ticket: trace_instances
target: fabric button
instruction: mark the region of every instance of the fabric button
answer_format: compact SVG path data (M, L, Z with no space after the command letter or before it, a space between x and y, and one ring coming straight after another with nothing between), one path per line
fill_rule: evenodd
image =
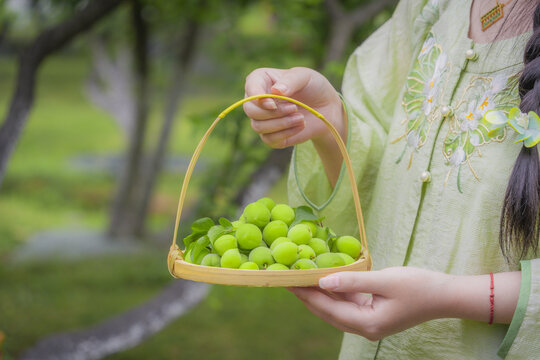
M431 178L431 175L429 171L423 171L420 176L420 180L425 183L430 182Z
M465 52L465 56L468 60L472 60L473 61L477 59L479 57L473 49L469 49Z

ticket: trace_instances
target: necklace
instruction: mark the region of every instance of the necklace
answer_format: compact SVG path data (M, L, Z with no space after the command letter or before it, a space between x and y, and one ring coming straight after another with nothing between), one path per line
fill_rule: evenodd
M494 7L482 16L481 17L481 23L482 31L484 31L492 25L499 20L503 18L504 14L503 13L503 9L505 5L509 4L512 0L510 0L505 3L499 3L498 0L497 1L497 3L495 7Z

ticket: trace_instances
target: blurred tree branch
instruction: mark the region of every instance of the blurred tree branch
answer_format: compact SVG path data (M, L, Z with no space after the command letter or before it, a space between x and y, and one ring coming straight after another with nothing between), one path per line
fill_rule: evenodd
M0 130L0 186L3 179L8 162L26 122L34 100L35 85L37 72L42 62L46 57L60 49L78 35L86 31L120 4L123 0L96 0L88 2L86 6L73 14L70 18L59 24L46 29L39 35L26 47L21 52L18 63L18 71L13 95L4 121Z

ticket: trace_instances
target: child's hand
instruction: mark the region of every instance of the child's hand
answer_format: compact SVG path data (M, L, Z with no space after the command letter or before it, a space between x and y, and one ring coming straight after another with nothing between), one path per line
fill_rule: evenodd
M247 77L245 87L246 97L267 93L271 93L291 97L300 101L320 112L337 128L341 135L345 138L346 129L341 101L338 94L328 80L319 73L311 69L299 67L286 70L267 68L256 69ZM282 148L300 143L312 139L316 145L324 146L329 140L332 147L334 141L322 121L307 111L289 102L267 98L253 101L244 104L244 111L252 120L252 127L266 144L275 148Z
M302 301L311 312L340 330L360 335L370 340L378 340L384 337L404 330L425 321L446 316L450 308L444 301L448 300L443 296L447 290L447 283L450 276L440 273L409 267L396 267L377 271L353 272L341 272L330 275L320 280L320 288L292 288L288 289ZM373 294L371 297L365 293Z

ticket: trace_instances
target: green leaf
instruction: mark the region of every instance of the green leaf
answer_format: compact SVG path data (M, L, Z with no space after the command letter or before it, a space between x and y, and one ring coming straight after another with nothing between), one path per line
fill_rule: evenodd
M536 129L531 129L533 130L528 130L528 133L531 135L526 139L524 141L524 145L529 148L534 146L538 144L540 141L540 131Z
M186 246L186 248L184 252L184 260L190 263L192 263L192 254L193 248L194 248L196 243L194 242L193 242L188 245L190 246Z
M488 129L488 135L492 137L500 131L500 129L504 128L507 122L507 118L504 112L496 110L490 110L485 114L483 119Z
M187 250L192 242L196 241L201 235L198 233L192 233L184 238L183 241L186 250Z
M314 214L313 209L307 206L300 206L295 209L296 216L294 220L291 224L291 226L293 226L305 220L310 221L317 222L321 221L325 218L324 217L320 217Z
M531 137L531 135L529 131L525 131L525 132L519 135L517 139L514 143L518 143L519 142L524 141L529 138Z
M215 225L212 219L208 218L209 217L205 217L197 220L193 223L191 227L194 233L198 233L197 232L206 234L211 227Z
M231 222L227 219L223 217L222 216L219 220L219 224L225 228L231 228L233 227Z
M519 108L519 107L514 107L510 109L508 113L508 118L511 119L516 119L520 114L521 116L521 112Z
M516 119L512 118L514 119L509 119L507 122L509 126L513 129L519 134L524 134L526 130L521 126L517 123Z
M205 235L205 236L200 237L194 244L194 246L191 252L191 258L192 262L194 262L202 251L205 249L210 242L209 237Z
M208 236L211 243L213 244L216 239L225 234L229 232L232 232L232 230L228 230L226 229L221 225L215 225L208 231L207 236Z
M485 121L491 125L497 126L498 125L505 125L507 120L507 117L503 111L497 110L490 110L485 113L484 117Z
M530 111L528 114L528 118L529 122L528 125L528 129L533 129L537 130L540 129L540 119L538 115L534 112Z

